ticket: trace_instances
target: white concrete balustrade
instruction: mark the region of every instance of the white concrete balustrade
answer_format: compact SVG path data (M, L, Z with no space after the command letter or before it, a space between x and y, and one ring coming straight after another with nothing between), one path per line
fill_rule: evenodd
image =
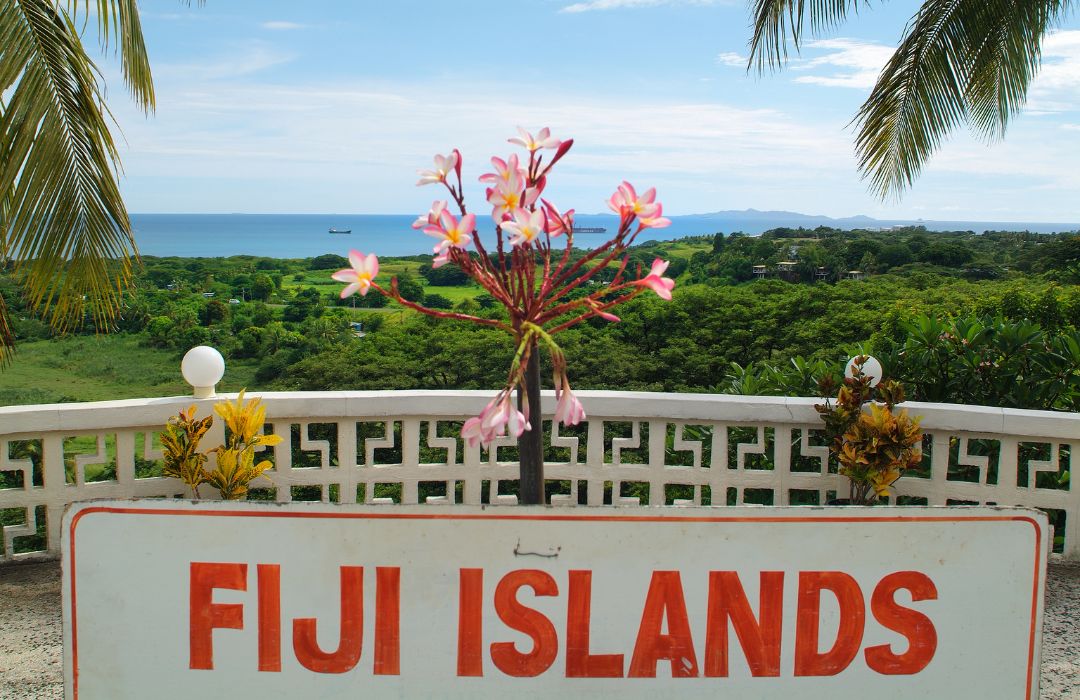
M692 394L580 392L589 420L573 429L550 430L555 397L545 393L543 409L548 453L546 471L552 504L664 505L823 504L830 498L847 496L847 480L830 470L815 399ZM512 439L485 450L467 447L458 435L462 420L479 412L493 392L443 391L262 393L268 425L285 440L271 450L275 468L253 485L265 499L381 503L512 503L517 470ZM200 417L211 412L214 401L177 397L90 403L0 407L0 477L13 487L0 488L0 517L7 523L0 539L0 562L58 555L61 516L67 503L98 498L189 497L181 482L159 476L161 454L154 437L170 416L195 403ZM943 505L954 503L1021 505L1051 510L1058 550L1067 558L1080 560L1080 490L1060 481L1080 443L1080 415L987 407L909 402L905 407L923 419L925 468L898 481L893 503ZM208 449L222 443L223 429L219 419L201 445ZM202 486L203 498L214 489Z

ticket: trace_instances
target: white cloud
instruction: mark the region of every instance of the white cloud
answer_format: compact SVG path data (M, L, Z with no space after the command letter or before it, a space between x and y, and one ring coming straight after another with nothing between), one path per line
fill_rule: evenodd
M721 2L727 4L727 0L587 0L565 6L559 11L563 13L579 13L593 11L611 10L629 8L651 7L675 5L687 5L704 6L717 4Z
M882 68L894 52L894 48L874 42L843 38L811 41L804 46L807 51L824 51L824 54L810 58L803 58L792 62L791 70L814 73L795 77L795 82L814 84L830 87L868 89L873 86Z
M1073 197L1080 186L1072 155L1080 150L1080 128L1061 128L1050 141L1040 119L1017 120L1005 142L989 148L960 132L944 146L900 205L883 205L868 194L858 177L845 115L832 121L805 110L754 109L739 104L626 95L582 94L553 89L539 95L521 94L516 85L459 81L451 87L420 81L284 84L271 70L257 80L245 77L255 69L288 60L257 44L230 56L158 72L158 111L150 121L120 99L113 104L126 138L124 191L132 211L352 211L370 213L403 213L426 208L434 195L429 189L414 188L415 169L429 166L431 154L459 147L465 155L466 195L474 211L484 195L474 178L487 169L487 157L512 152L505 140L518 124L533 129L549 125L557 137L574 137L577 144L550 185L551 200L583 212L600 211L612 188L624 177L643 187L656 186L667 213L676 214L745 207L818 211L835 216L863 212L882 217L903 217L919 206L927 218L945 218L946 207L958 207L955 219L989 219L992 206L1000 208L999 219L1080 221Z
M137 184L168 176L192 183L153 196L169 199L166 204L137 197L130 203L134 211L208 210L229 191L234 201L220 207L226 211L337 211L402 212L430 202L431 193L414 189L415 169L429 166L431 154L459 147L466 156L469 201L483 199L475 178L486 169L488 155L509 155L507 140L517 124L533 129L548 125L558 137L574 137L577 145L552 186L554 195L580 211L598 211L614 186L625 177L664 192L665 211L689 213L724 208L726 192L754 185L760 198L776 187L795 192L810 171L819 180L837 174L854 180L850 143L841 129L803 123L774 110L745 108L738 105L552 93L506 101L505 96L519 92L515 86L494 84L456 85L454 90L424 83L383 85L367 83L312 85L243 84L240 80L207 82L175 76L159 84L157 117L147 121L126 105L118 116L129 144L123 155L127 179ZM261 203L253 203L244 190L271 181ZM734 198L726 204L766 205L765 201ZM208 177L216 179L218 192L208 192ZM268 195L272 188L284 189L279 195ZM281 183L304 183L295 189Z
M737 53L733 52L722 52L717 55L715 59L716 63L719 65L744 68L748 65L748 58Z
M157 64L154 68L155 79L161 78L168 80L173 78L194 79L204 81L230 79L255 74L270 68L288 63L297 58L295 53L283 51L265 42L253 41L237 46L231 53L190 63L178 64Z
M267 21L260 24L263 29L279 31L299 30L307 28L307 25L288 21Z
M1029 88L1029 98L1026 110L1030 115L1080 111L1080 30L1066 30L1051 33L1044 40L1042 48L1043 65Z

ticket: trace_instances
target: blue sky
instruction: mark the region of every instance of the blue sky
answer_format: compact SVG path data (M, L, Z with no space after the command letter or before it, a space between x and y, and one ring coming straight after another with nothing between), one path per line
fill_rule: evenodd
M426 210L436 191L414 187L416 169L429 167L432 154L461 148L469 182L485 171L490 155L507 156L515 126L550 126L555 136L575 138L575 147L552 180L548 193L560 207L596 213L622 178L640 187L656 186L668 214L687 214L729 209L785 209L814 214L1010 221L1080 222L1080 21L1064 24L1045 44L1045 65L1029 96L1029 109L1011 125L1005 141L988 145L964 132L956 133L900 202L882 202L869 194L855 167L848 125L917 4L899 0L876 7L806 47L782 73L759 76L745 72L748 13L744 0L488 0L370 2L208 0L203 6L158 0L140 3L158 94L158 111L147 119L128 103L115 67L105 65L111 105L123 132L124 194L133 212L416 213ZM466 193L479 213L483 191L476 184Z

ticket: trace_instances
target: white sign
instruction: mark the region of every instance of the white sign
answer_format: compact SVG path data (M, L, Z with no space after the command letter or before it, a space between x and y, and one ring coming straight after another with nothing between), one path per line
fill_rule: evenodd
M1036 700L1047 543L1047 518L1034 510L980 508L587 508L339 506L315 504L192 503L156 501L77 503L65 515L63 585L66 689L69 700L228 698L549 698L554 697L832 699L982 698Z

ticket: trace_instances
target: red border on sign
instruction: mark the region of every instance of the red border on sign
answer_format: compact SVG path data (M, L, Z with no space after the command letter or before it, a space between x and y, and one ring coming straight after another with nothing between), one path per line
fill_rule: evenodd
M234 510L222 511L169 508L143 508L108 506L96 506L82 509L72 517L69 530L70 556L71 625L73 698L78 700L78 667L75 532L77 524L84 516L97 513L200 516L205 517L245 517L383 520L482 520L640 522L710 523L777 523L794 522L841 523L880 522L1026 522L1032 525L1035 533L1033 587L1025 700L1030 700L1033 680L1038 605L1041 535L1039 525L1034 519L1024 516L890 516L884 517L852 516L782 517L618 515L558 515L495 513L469 514L437 513L372 513L281 511Z

